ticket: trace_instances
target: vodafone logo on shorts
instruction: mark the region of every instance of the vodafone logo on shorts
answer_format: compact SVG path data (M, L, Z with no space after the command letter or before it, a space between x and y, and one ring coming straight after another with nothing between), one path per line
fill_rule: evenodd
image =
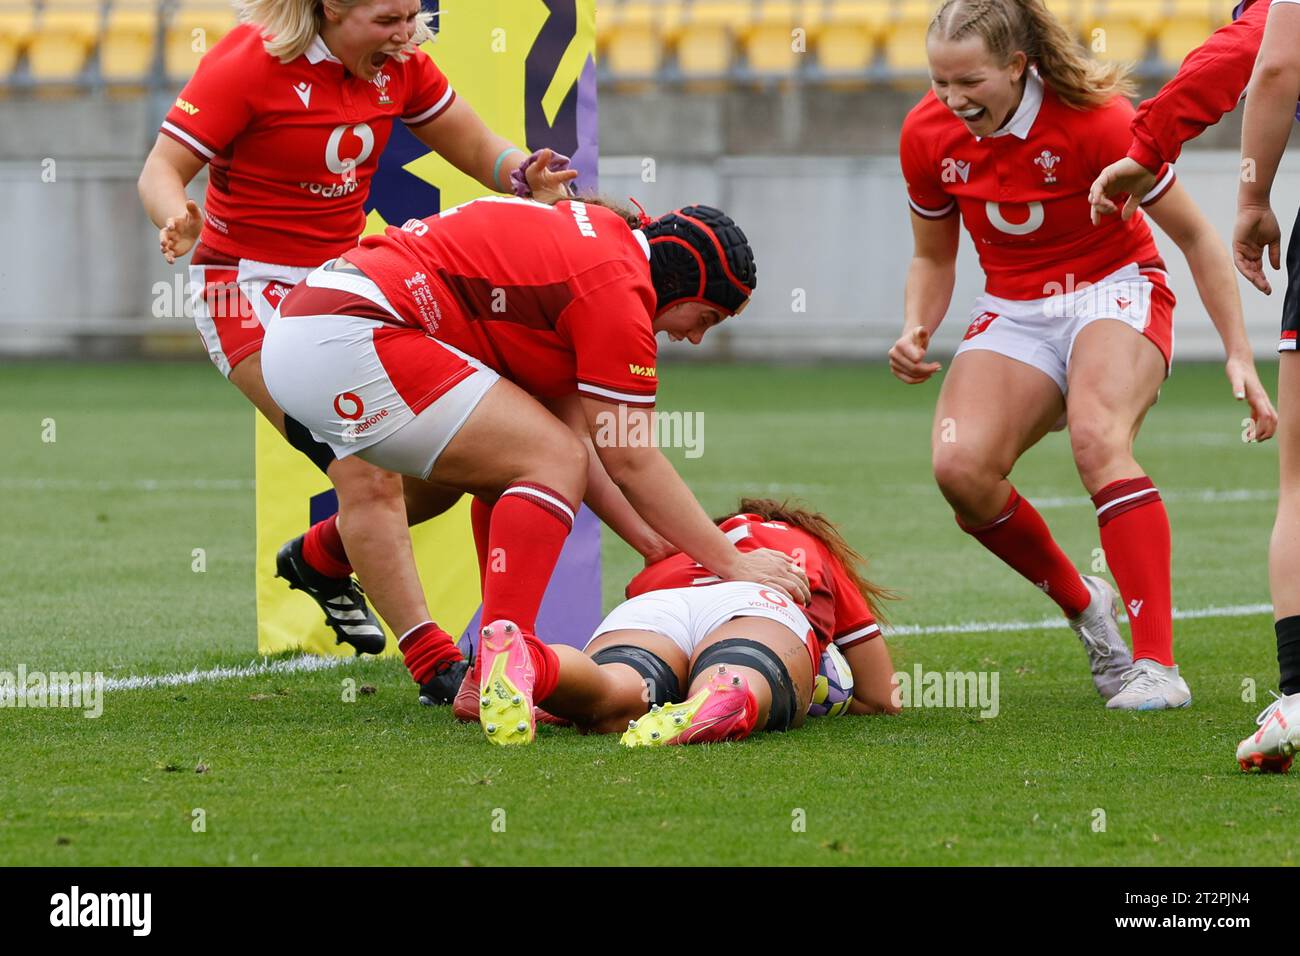
M999 315L987 311L982 313L973 320L963 338L963 341L968 340L984 332L989 326Z
M783 596L778 593L766 588L761 588L758 593L760 597L769 602L783 608L788 607L788 602Z
M362 399L353 392L343 392L336 396L333 403L334 409L339 416L350 421L355 421L361 418L364 412L364 405Z

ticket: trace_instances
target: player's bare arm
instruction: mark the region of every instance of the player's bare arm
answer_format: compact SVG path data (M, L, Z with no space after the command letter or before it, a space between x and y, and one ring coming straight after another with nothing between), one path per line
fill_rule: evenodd
M850 715L897 714L901 712L900 702L896 693L897 683L894 677L895 672L888 646L882 638L877 638L858 642L842 650L853 675L853 696L848 711Z
M942 368L941 363L924 361L930 337L940 325L950 303L955 281L955 266L960 230L960 217L954 213L941 219L927 219L912 211L911 219L914 242L914 252L908 268L904 296L905 323L901 336L888 353L892 373L906 384L918 384L925 381Z
M647 524L606 472L590 434L581 400L575 392L566 396L541 400L543 405L565 423L585 445L588 451L588 471L587 488L584 502L598 518L643 557L648 565L669 556L677 550L671 543Z
M419 139L458 169L494 192L511 192L510 172L530 155L495 133L486 125L465 99L459 97L446 111L433 120L411 130ZM564 185L578 176L577 170L568 169L553 171L548 168L551 156L547 155L532 163L527 171L528 181L534 197L540 201L557 201L567 195Z
M1239 295L1227 251L1217 234L1182 186L1176 181L1165 195L1146 208L1152 219L1179 246L1192 272L1199 295L1222 341L1226 359L1225 369L1235 398L1249 403L1257 440L1266 440L1276 432L1277 413L1258 376L1251 348L1245 330Z
M726 580L749 581L777 587L802 604L811 599L806 577L792 565L789 557L768 551L740 553L709 518L688 487L657 447L625 443L609 445L601 443L596 449L606 472L649 526L698 563ZM609 411L609 403L583 397L582 402L590 433L595 434L600 426L598 416ZM635 421L652 413L652 409L628 407L629 432L651 433L649 423Z
M200 158L172 138L159 134L137 181L138 192L145 210L159 231L160 251L170 265L188 252L197 241L202 228L203 218L198 205L187 197L186 188L205 164Z
M1294 52L1300 40L1300 5L1284 3L1274 5L1269 11L1264 37L1248 90L1242 128L1242 169L1252 171L1252 176L1242 175L1238 196L1238 213L1233 236L1233 258L1238 270L1260 291L1270 295L1271 287L1263 267L1264 251L1268 251L1270 265L1275 270L1280 269L1281 247L1281 230L1271 208L1271 188L1291 130L1295 104L1300 95L1300 64Z

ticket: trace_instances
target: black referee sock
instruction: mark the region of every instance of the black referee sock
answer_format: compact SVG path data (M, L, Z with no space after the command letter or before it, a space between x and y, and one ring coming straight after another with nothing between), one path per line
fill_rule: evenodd
M1292 616L1275 621L1275 628L1277 643L1277 653L1280 675L1280 689L1282 694L1288 695L1300 692L1300 616Z

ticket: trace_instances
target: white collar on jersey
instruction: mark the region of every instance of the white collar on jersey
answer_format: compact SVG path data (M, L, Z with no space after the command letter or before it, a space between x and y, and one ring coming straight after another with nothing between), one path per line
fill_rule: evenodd
M319 34L315 35L311 44L307 49L304 54L310 64L314 65L324 61L341 62L331 52Z
M992 138L1008 135L1013 135L1026 141L1043 103L1043 83L1034 68L1030 67L1026 73L1026 81L1020 104L1010 121L1000 129L991 134L986 138ZM986 137L976 137L980 140Z
M641 229L635 229L633 232L634 237L642 249L648 261L651 259L651 252L648 240Z

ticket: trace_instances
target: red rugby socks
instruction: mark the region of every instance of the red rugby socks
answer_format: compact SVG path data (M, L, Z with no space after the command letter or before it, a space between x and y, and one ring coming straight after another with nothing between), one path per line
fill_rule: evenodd
M486 566L489 547L489 535L493 504L475 496L471 500L470 513L471 527L476 550L480 575L480 586L483 587L486 581Z
M1042 516L1013 487L1009 498L1001 513L989 523L976 527L968 526L958 518L958 524L995 555L1046 593L1068 617L1075 617L1088 607L1091 597L1077 569L1055 542Z
M399 639L399 646L406 665L416 683L424 685L448 665L464 658L450 634L431 621L414 627Z
M302 552L304 559L309 566L321 574L333 578L344 578L350 576L353 570L346 553L337 525L338 514L336 513L313 525L304 536Z
M1173 666L1172 637L1171 563L1171 533L1167 514L1158 490L1147 476L1111 482L1092 497L1097 512L1101 541L1110 570L1118 586L1128 614L1135 660L1147 658L1166 666Z
M483 620L485 624L501 619L513 621L525 632L534 633L541 601L574 520L574 510L560 494L540 483L516 482L506 488L491 510L487 553L484 557Z

